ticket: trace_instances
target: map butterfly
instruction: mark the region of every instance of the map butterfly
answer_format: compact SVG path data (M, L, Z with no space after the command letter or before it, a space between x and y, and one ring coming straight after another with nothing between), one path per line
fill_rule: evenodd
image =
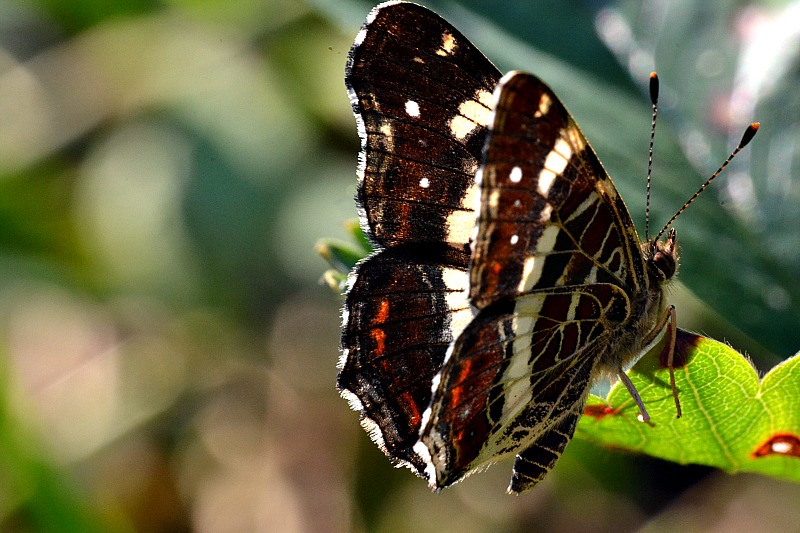
M624 381L647 421L646 411L623 369L667 336L667 350L675 346L674 308L665 306L664 287L677 271L678 253L674 229L641 243L626 206L579 127L551 89L533 75L516 71L502 75L464 36L438 15L414 3L388 2L372 9L348 56L345 79L362 144L359 161L357 199L362 227L377 251L359 263L350 274L343 316L342 351L338 385L374 441L399 466L407 466L437 491L506 456L516 456L509 493L528 491L548 473L571 439L592 383L604 376Z

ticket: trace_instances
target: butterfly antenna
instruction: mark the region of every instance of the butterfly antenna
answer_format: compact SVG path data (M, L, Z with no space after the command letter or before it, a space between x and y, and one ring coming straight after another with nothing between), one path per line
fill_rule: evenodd
M745 131L740 142L733 152L728 157L725 161L706 181L690 199L677 211L656 236L655 240L659 239L671 225L704 190L723 170L731 161L753 138L757 132L760 124L757 121L749 125Z
M651 131L649 149L647 177L646 182L646 210L645 233L645 240L649 240L649 217L650 213L651 183L654 141L658 106L659 81L656 72L651 72L650 76L649 87L650 96L652 107L652 116Z

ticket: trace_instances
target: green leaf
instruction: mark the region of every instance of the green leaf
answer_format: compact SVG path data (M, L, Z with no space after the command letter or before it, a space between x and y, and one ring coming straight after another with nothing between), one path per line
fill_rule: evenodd
M651 424L638 421L639 410L624 386L617 382L605 400L591 395L575 435L609 447L639 452L683 464L698 464L712 466L731 472L754 472L800 483L800 353L779 364L760 380L757 372L744 356L723 343L679 330L675 358L686 365L675 369L675 378L683 413L682 418L677 419L664 354L657 348L641 359L629 372L629 377L638 390L651 417Z
M347 231L355 240L362 250L362 255L366 255L372 252L373 248L362 228L359 223L358 219L350 219L344 224Z
M315 246L315 251L333 267L336 271L346 275L363 256L363 251L354 249L352 245L332 239L325 238L318 240Z
M354 240L355 244L346 243L330 238L325 238L318 240L315 246L315 252L328 262L334 268L323 273L322 282L340 293L344 288L344 284L349 273L358 261L370 253L373 249L357 220L353 219L345 222L344 225L347 232Z

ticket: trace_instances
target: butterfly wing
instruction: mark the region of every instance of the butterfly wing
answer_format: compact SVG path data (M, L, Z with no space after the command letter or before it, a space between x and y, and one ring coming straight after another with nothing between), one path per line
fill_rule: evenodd
M338 383L339 390L361 414L362 424L389 457L419 473L425 466L412 447L418 438L421 416L431 399L431 381L441 366L447 347L473 316L468 300L469 239L475 224L478 189L473 180L487 132L492 92L500 76L496 68L451 25L428 10L414 4L390 2L373 9L357 37L348 57L345 79L363 147L359 159L357 198L362 226L378 251L360 263L351 274L343 315L342 353Z
M552 287L581 285L588 283L611 283L635 293L647 283L638 237L626 206L579 127L552 90L536 77L528 73L512 72L505 76L497 91L497 108L478 179L481 183L481 210L472 266L470 270L471 300L479 308L501 299Z
M431 407L426 413L420 441L415 449L426 461L426 476L434 489L449 486L471 473L506 456L517 454L534 445L543 435L562 425L566 418L580 414L600 356L607 347L616 317L624 314L627 300L622 290L610 284L596 284L579 287L559 287L500 301L481 310L454 343L437 378L438 382Z
M511 481L508 488L509 493L518 494L529 490L544 478L555 465L574 434L581 412L573 410L569 413L555 426L536 439L534 443L519 453L515 459Z
M637 236L626 207L587 141L556 95L534 75L513 72L505 76L495 91L496 110L478 179L481 183L481 211L470 271L470 296L479 313L452 346L439 376L436 391L416 449L426 461L426 476L436 489L454 483L473 471L504 456L518 454L520 470L509 490L530 488L539 475L526 475L525 466L557 435L559 454L572 434L592 380L607 354L615 351L616 331L636 310L635 296L647 282ZM552 466L546 455L536 464Z
M345 79L362 141L359 174L358 200L366 233L379 245L387 248L406 243L428 243L435 249L445 244L464 252L474 225L477 188L474 181L490 118L492 92L500 77L499 72L475 47L444 19L420 6L406 3L389 3L375 8L357 37L349 56Z

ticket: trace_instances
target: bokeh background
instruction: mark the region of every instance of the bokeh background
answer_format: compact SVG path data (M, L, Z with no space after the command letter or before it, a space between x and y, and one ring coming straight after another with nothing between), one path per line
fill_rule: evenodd
M348 48L373 3L350 0L82 0L0 1L0 531L302 532L307 531L792 531L800 521L800 486L753 476L729 476L706 468L681 466L573 442L551 476L527 496L504 495L511 465L502 464L436 496L407 471L392 469L335 390L340 296L319 282L327 264L313 252L319 237L347 238L341 222L356 215L353 198L358 139L342 79ZM529 69L548 81L575 115L626 199L637 224L643 224L649 109L645 86L650 69L658 69L662 82L662 114L656 142L653 221L661 225L722 161L752 119L763 122L759 135L728 171L676 224L683 249L682 284L672 292L681 325L733 343L763 371L800 349L800 90L800 1L549 1L491 2L428 2L478 45L502 70Z

